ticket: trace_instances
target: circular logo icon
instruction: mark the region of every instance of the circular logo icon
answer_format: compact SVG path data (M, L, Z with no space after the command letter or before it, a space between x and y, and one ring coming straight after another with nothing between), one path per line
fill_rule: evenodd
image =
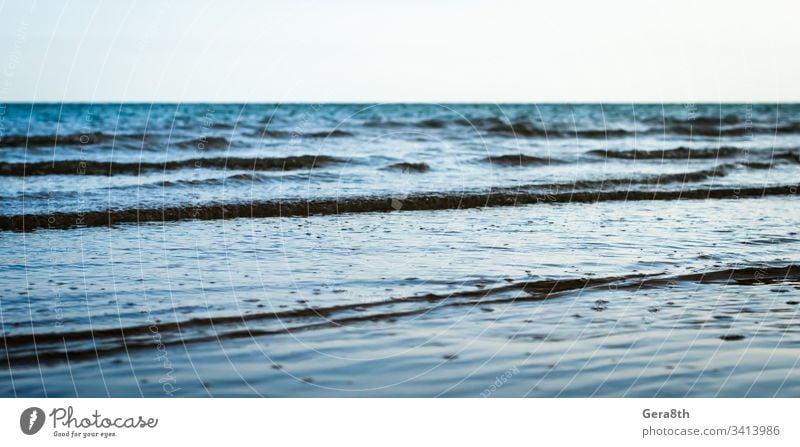
M20 419L20 427L23 433L27 435L31 435L35 434L43 427L45 420L45 413L41 408L35 407L30 407L22 412Z

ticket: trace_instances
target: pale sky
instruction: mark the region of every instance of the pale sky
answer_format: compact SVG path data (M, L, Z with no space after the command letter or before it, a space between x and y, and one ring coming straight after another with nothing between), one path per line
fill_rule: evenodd
M791 102L800 101L800 3L796 1L546 1L383 1L379 0L313 1L308 0L250 1L0 0L0 102L16 101L275 102Z

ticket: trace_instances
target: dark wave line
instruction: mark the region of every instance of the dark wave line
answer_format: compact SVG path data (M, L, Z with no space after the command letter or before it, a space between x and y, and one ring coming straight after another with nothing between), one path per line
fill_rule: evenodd
M732 157L741 154L743 150L736 147L704 148L698 149L697 148L677 147L679 148L660 150L626 150L622 151L608 150L596 150L588 151L586 154L600 157L630 160L633 159L652 160L667 159L711 159Z
M337 174L331 172L315 171L301 171L293 174L282 173L278 175L268 175L257 173L242 173L231 175L224 177L217 177L197 179L187 179L168 181L164 181L146 184L134 185L135 188L187 186L214 185L220 185L236 183L243 184L250 184L270 182L299 181L309 181L311 178L315 181L332 181L338 178ZM131 188L131 186L116 186L115 189L124 189ZM48 197L45 193L42 197Z
M732 163L727 164L722 164L709 169L671 174L662 174L630 178L595 180L577 181L573 183L567 183L548 186L549 190L582 189L599 189L610 186L643 185L653 186L680 183L685 184L723 177L729 174L731 170L736 168L738 164Z
M468 127L490 135L533 138L573 138L594 139L617 138L638 134L656 135L660 134L691 135L702 137L739 137L758 134L800 134L800 123L746 126L737 121L725 118L723 120L698 118L691 121L670 120L656 123L645 129L601 128L567 128L562 125L549 127L525 119L509 122L498 117L480 117L471 119L462 118L451 120L433 118L412 122L405 122L389 120L364 122L364 127L383 128L411 127L434 130L444 129L451 126ZM74 146L98 145L120 140L150 140L154 135L138 134L112 134L97 131L82 133L39 135L8 135L0 138L0 148L42 147L63 145ZM315 139L328 138L355 137L353 132L340 129L304 132L290 129L266 129L249 134L249 137L282 139L303 138ZM188 148L198 148L203 150L224 148L230 146L231 142L225 138L208 136L174 143L177 147Z
M391 321L398 318L423 314L439 308L542 301L585 290L595 290L611 287L615 290L634 290L671 287L681 283L757 285L800 280L800 267L787 265L776 267L748 267L669 276L661 274L635 274L597 278L590 277L519 282L492 288L443 294L429 294L370 302L243 315L196 318L180 322L158 324L159 343L168 345L199 343L218 340L282 334L340 326L369 321ZM154 346L152 324L128 327L53 333L3 335L6 364L62 361L68 358L74 360ZM265 320L305 320L307 322L274 330L251 329L246 326L249 322ZM92 341L94 347L89 349L62 350L66 345ZM188 329L212 330L212 335L186 336ZM391 308L410 304L414 306L410 309L398 310ZM369 309L387 308L377 313L363 313ZM109 342L117 344L108 347ZM229 330L216 332L225 328Z
M138 174L143 172L173 170L193 168L217 168L237 170L292 170L319 167L342 161L335 157L323 155L303 155L299 156L268 158L200 158L156 163L152 162L131 163L71 160L20 163L0 162L0 176L88 175ZM672 149L640 151L591 150L585 153L593 157L629 160L639 159L644 160L707 159L728 158L750 152L736 147L729 147L697 149L682 147ZM557 159L537 157L523 154L506 154L483 158L482 161L504 166L527 166L561 164L566 162ZM800 164L800 153L790 152L769 153L771 157L770 162L743 162L741 165L755 169L766 169L772 167L774 161ZM401 162L387 167L405 172L427 172L431 167L424 163Z
M729 158L734 158L738 155L748 154L749 152L738 148L728 147L718 149L698 149L680 148L661 151L607 151L599 150L586 152L590 155L603 158L631 160L677 160L682 159L689 160ZM780 164L800 164L800 153L792 152L781 152L777 153L762 153L758 156L769 155L769 161L738 161L727 166L737 165L752 169L770 169Z
M430 166L428 164L420 162L400 162L388 166L384 169L399 171L405 173L422 173L426 172L430 170Z
M561 164L565 162L557 159L547 158L542 158L523 154L510 154L495 156L490 156L481 160L483 161L502 166L531 166L542 165Z
M635 135L658 135L665 134L705 137L740 137L759 134L795 134L800 133L800 124L795 124L780 126L746 127L723 127L710 125L684 124L678 124L661 127L653 127L646 129L629 130L617 128L603 129L579 129L547 128L541 127L529 122L524 121L507 124L507 123L486 128L482 130L489 134L502 135L513 137L567 138L599 139L624 137Z
M0 138L0 148L21 147L37 147L63 145L83 146L84 145L95 145L123 139L126 140L145 140L151 137L144 134L109 134L101 132L86 132L88 133L41 135L8 135Z
M800 123L793 123L785 125L734 126L734 127L711 124L704 124L692 122L686 122L687 123L669 125L662 128L657 128L651 129L650 133L656 133L665 132L673 134L702 136L707 137L738 137L757 134L794 134L800 132Z
M283 139L300 138L312 138L316 139L323 138L332 138L351 137L355 136L351 132L340 130L309 132L302 132L290 130L268 130L256 132L250 135L251 137Z
M97 144L109 141L114 137L97 131L83 134L49 135L10 135L0 139L0 147L27 147L52 146L60 144L67 145L74 145Z
M65 134L35 135L7 135L0 138L0 148L42 147L63 145L72 146L83 146L104 144L119 140L133 140L146 141L152 139L154 135L138 134L111 134L97 131L93 132ZM264 138L327 138L350 137L355 136L350 132L336 129L331 131L303 132L287 130L267 130L251 134L250 136ZM227 148L231 145L230 141L223 137L213 136L205 136L188 140L175 142L175 146L182 148L196 148L203 150Z
M686 183L699 182L710 179L724 177L733 169L742 164L752 168L753 163L729 163L719 165L710 169L670 174L665 174L628 178L616 178L597 180L584 180L567 183L551 184L536 184L519 186L512 188L497 188L497 190L509 192L518 191L561 191L595 189L614 187L638 185L656 186L677 183ZM298 173L269 176L257 173L241 173L223 177L216 177L197 179L168 180L151 183L111 187L114 189L141 188L212 185L221 185L229 183L258 183L272 181L308 181L312 175L315 180L333 180L337 178L335 173L327 172L320 172L302 171ZM426 163L402 162L388 166L382 169L398 171L405 173L424 173L431 169ZM53 193L48 191L20 193L10 196L0 196L0 200L19 200L23 198L36 199L54 198ZM65 196L76 197L80 194L74 191L57 193ZM753 169L763 169L773 166L770 164L758 165Z
M26 215L0 216L0 230L11 231L28 231L38 229L66 229L78 227L101 227L127 223L168 222L187 220L219 220L241 218L291 217L307 217L315 215L333 215L349 213L442 210L551 203L589 203L611 201L655 201L689 199L725 199L754 198L770 196L797 196L798 185L782 185L769 187L731 188L713 188L682 190L628 190L559 192L555 191L531 192L506 189L492 193L443 194L439 195L429 194L414 195L401 199L394 197L375 197L254 202L219 205L215 204L187 207L93 211Z
M250 173L243 173L241 174L236 174L220 178L188 179L169 181L164 181L149 185L141 185L145 187L149 186L170 187L182 185L194 186L205 185L219 185L237 182L248 183L256 183L271 179L262 175Z
M541 137L560 138L579 137L592 139L624 136L632 132L621 129L580 129L546 128L538 125L528 120L520 120L509 122L498 117L478 117L474 118L461 118L450 120L435 118L407 122L390 120L376 120L364 122L364 126L371 128L393 128L408 127L426 129L443 129L452 125L471 128L488 134L523 137Z
M208 136L176 143L176 146L183 148L195 148L201 150L223 149L228 148L231 144L226 138L220 137L214 137Z
M429 129L440 129L453 125L483 129L489 127L507 125L506 121L498 117L477 117L473 118L464 118L452 119L432 118L415 121L405 121L381 119L375 119L364 122L363 126L369 128L383 128L392 129L406 127Z
M725 146L717 148L691 148L683 147L661 150L593 150L585 153L595 157L628 160L678 160L730 158L744 155L745 156L753 155L769 159L769 165L762 162L753 162L751 167L758 168L769 167L772 162L776 161L800 164L800 153L792 151L776 152L762 150L758 151L747 150L742 148Z
M156 162L126 163L72 160L48 162L16 163L10 163L0 162L0 176L32 176L55 175L102 175L137 174L149 171L161 171L187 169L214 168L236 170L284 170L311 169L339 162L338 158L322 155L303 155L277 158L200 158L176 161Z
M505 123L496 125L483 129L486 133L501 135L523 137L560 138L576 138L597 139L618 137L625 136L633 132L621 129L579 129L569 130L552 128L548 129L539 126L529 121L518 121L511 123Z
M642 119L642 121L650 124L673 125L681 125L690 124L703 126L720 125L733 125L741 123L742 121L737 115L730 115L706 116L696 116L691 118L655 117Z
M539 184L529 185L506 190L512 190L531 189L546 190L598 189L611 186L640 185L647 185L651 186L678 183L689 183L727 176L730 171L738 166L735 162L716 166L710 169L670 174L664 174L630 178L578 181L572 183L550 184L543 185ZM148 185L135 185L139 187L155 186L166 187L185 185L195 186L200 185L220 185L233 182L256 183L267 181L302 180L309 180L309 175L301 174L274 176L267 176L254 173L241 173L225 177L168 181L159 182ZM423 173L430 170L430 166L424 163L401 162L388 166L384 169L397 171L405 173ZM313 177L318 180L323 177L323 174L317 174ZM49 197L49 192L41 195L41 197ZM31 195L26 193L26 197Z
M754 125L744 125L738 117L729 115L721 117L696 117L692 119L653 118L644 120L649 126L643 129L607 128L603 129L581 128L569 128L559 125L548 127L528 119L506 120L499 117L482 117L449 119L433 118L416 121L374 120L365 122L364 127L385 128L413 127L424 129L442 129L451 126L469 127L488 134L515 137L552 138L573 138L598 139L622 137L637 134L664 134L692 135L708 137L721 136L739 137L754 134L776 133L783 134L800 133L800 123L776 124L761 123Z
M0 148L44 147L61 145L76 146L97 145L112 142L116 140L136 140L143 141L151 139L154 135L138 134L111 134L97 131L84 133L39 135L8 135L0 138ZM353 137L352 133L336 129L332 131L302 132L287 130L267 130L255 133L249 136L265 138L324 138ZM226 148L231 145L230 141L223 137L211 136L206 136L174 143L176 147L185 148L197 148L202 150Z
M552 280L525 281L492 288L455 292L447 294L429 294L383 300L371 302L298 309L285 311L190 319L182 322L164 323L157 324L161 333L191 328L219 326L262 320L312 318L316 317L327 318L348 311L362 311L367 309L405 303L427 302L431 303L453 298L476 298L481 299L489 296L512 291L523 291L543 299L557 293L583 289L633 279L643 278L649 276L644 274L635 274L626 276L616 276L601 278L556 279ZM121 338L125 336L147 335L151 329L151 325L143 325L123 328L97 329L86 331L34 334L37 343L60 342L64 340L70 342L111 338ZM34 335L27 334L5 335L4 340L8 346L15 347L33 340Z

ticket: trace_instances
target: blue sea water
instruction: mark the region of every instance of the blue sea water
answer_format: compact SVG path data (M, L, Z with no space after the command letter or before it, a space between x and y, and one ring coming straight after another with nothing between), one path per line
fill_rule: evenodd
M499 375L512 375L492 396L796 396L800 393L798 311L800 307L798 173L800 169L800 106L792 104L579 105L477 104L12 104L0 108L0 330L0 396L116 396L483 395Z

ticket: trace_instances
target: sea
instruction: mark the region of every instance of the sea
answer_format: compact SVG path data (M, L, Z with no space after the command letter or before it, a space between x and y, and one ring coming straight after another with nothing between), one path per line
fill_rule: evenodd
M434 397L800 397L800 104L282 104L14 103L0 106L0 396L7 397Z

